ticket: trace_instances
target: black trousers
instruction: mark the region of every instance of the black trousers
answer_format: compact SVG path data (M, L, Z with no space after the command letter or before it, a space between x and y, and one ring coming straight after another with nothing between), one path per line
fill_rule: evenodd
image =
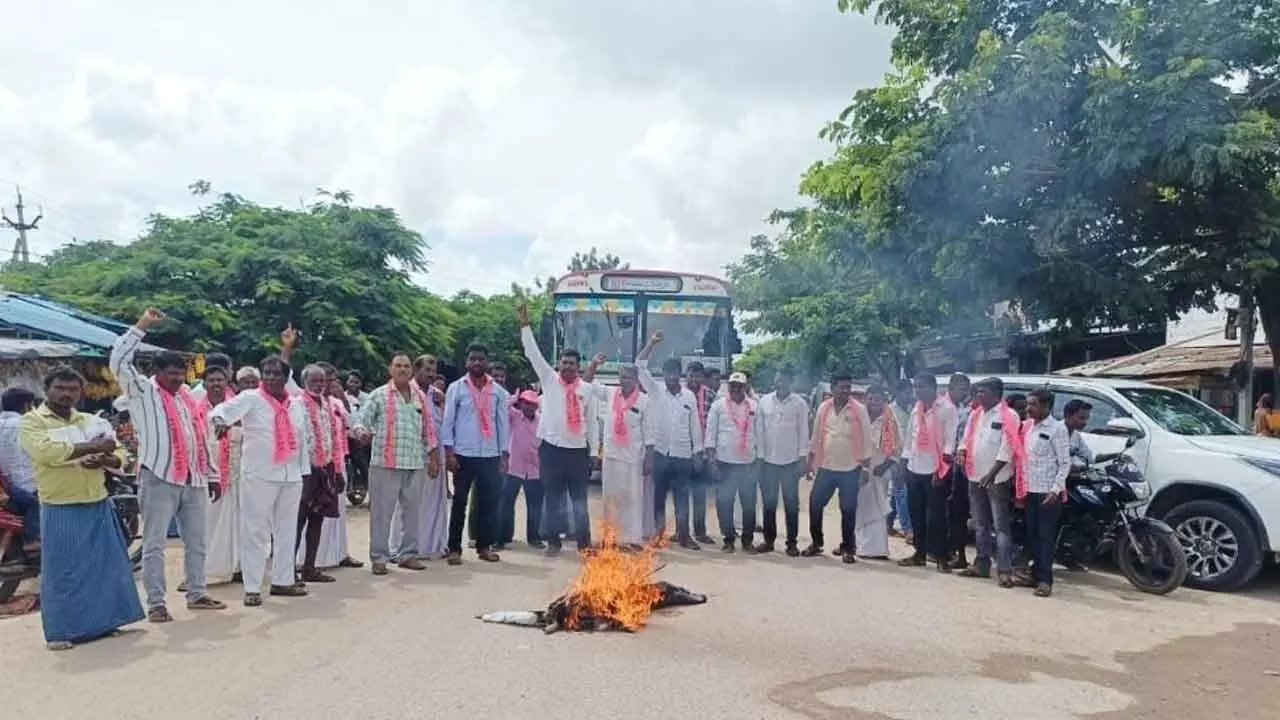
M674 535L678 541L685 541L690 539L689 513L690 515L689 492L690 477L693 471L693 461L688 458L676 458L655 452L653 461L654 483L654 503L655 531L659 534L666 534L666 507L668 495L671 497L675 516L675 528Z
M836 471L825 469L819 469L816 474L809 500L810 531L812 543L820 549L824 544L823 518L825 507L838 492L841 518L841 547L851 552L855 548L854 532L859 490L861 486L862 470L858 468L850 471Z
M503 489L500 512L500 520L499 541L505 545L514 541L515 529L515 507L518 496L523 489L525 500L526 522L526 542L532 544L540 541L540 524L544 500L544 483L540 478L523 479L513 475L507 475Z
M763 507L762 530L763 539L766 544L775 543L777 536L777 510L780 494L784 507L784 514L787 545L791 546L797 544L798 528L799 494L799 480L804 471L802 460L786 465L762 464L760 479L760 490Z
M757 463L735 464L719 462L718 467L719 477L716 486L716 501L717 515L722 535L725 543L732 543L737 537L734 519L735 502L740 502L742 509L742 519L743 527L741 536L744 548L752 544L755 531L756 513L756 498L759 470Z
M349 485L363 489L367 493L369 486L369 469L371 458L371 445L352 443L349 450L348 461L350 476L350 481Z
M919 559L925 559L927 554L935 555L940 560L947 560L949 547L947 516L948 500L951 490L949 481L936 484L934 474L918 474L908 472L908 504L914 535L915 557Z
M951 490L947 508L948 516L948 552L958 556L960 564L967 564L968 523L970 516L969 487L969 479L960 467L956 466L952 471L950 477Z
M542 441L539 447L539 470L545 485L544 504L552 499L558 500L567 490L570 500L576 541L580 550L589 547L591 543L587 488L591 470L590 457L587 448L565 448ZM555 507L547 507L546 512L548 524L545 533L551 546L559 546L561 533L565 532L562 516Z
M1027 493L1025 501L1025 518L1027 547L1032 560L1031 576L1035 583L1053 585L1053 569L1062 505L1060 501L1048 505L1044 505L1045 493Z
M498 511L502 482L500 457L469 457L457 455L457 470L453 473L454 493L451 504L448 538L448 548L451 553L460 553L462 549L462 534L468 519L468 504L473 490L475 495L475 507L469 522L476 530L478 551L492 549L498 542Z

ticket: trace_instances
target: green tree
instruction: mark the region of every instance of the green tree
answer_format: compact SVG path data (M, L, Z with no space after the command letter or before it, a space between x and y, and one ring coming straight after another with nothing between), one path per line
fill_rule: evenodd
M303 333L299 360L325 359L341 366L381 373L391 350L443 352L451 346L457 319L447 304L412 284L408 273L426 270L426 246L420 235L405 228L395 210L382 207L357 207L336 197L297 211L266 207L225 192L191 217L152 216L143 235L129 245L95 242L61 248L42 264L5 271L2 282L10 289L38 293L122 320L132 320L150 304L164 309L172 321L156 329L154 343L198 352L223 351L242 363L254 362L276 349L279 330L288 322ZM194 194L214 198L206 182L192 184Z
M897 69L881 86L856 92L852 104L823 133L836 145L833 157L810 168L801 189L822 211L844 216L866 229L857 246L875 260L895 259L900 278L890 290L920 308L937 307L939 324L959 299L981 306L1013 300L1028 317L1055 321L1065 332L1159 323L1192 307L1211 307L1222 292L1256 297L1275 357L1280 361L1280 55L1280 4L1262 1L1144 0L979 0L839 0L841 10L866 12L899 29L892 48Z

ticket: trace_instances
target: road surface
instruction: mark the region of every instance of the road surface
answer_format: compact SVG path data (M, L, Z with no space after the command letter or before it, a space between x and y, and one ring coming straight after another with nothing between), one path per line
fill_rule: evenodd
M337 571L339 581L301 599L267 598L262 609L243 608L236 587L214 588L214 594L232 605L223 613L192 616L172 592L176 622L163 626L140 624L132 632L58 654L45 651L36 616L0 621L0 718L217 718L221 720L309 718L415 719L540 718L737 720L752 719L948 720L969 717L997 720L1280 718L1280 581L1243 595L1216 595L1183 589L1163 599L1139 594L1119 578L1101 573L1061 573L1053 599L1035 599L1028 590L1001 590L993 584L867 561L847 567L833 557L810 559L666 551L663 578L712 596L707 605L659 613L639 634L542 634L538 630L484 624L473 618L480 611L539 608L561 591L577 569L573 553L551 560L518 545L495 566L468 559L460 568L433 561L427 571L373 578L366 569ZM367 548L367 514L357 509L350 520L355 553ZM180 552L170 550L170 578L176 578Z

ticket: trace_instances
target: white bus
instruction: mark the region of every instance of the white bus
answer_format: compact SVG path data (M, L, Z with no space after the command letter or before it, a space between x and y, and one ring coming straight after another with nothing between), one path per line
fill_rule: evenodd
M660 376L662 363L669 357L680 357L683 367L696 360L706 367L727 371L730 357L738 349L732 347L730 286L725 280L698 274L641 270L602 270L569 273L557 281L553 289L554 350L557 357L561 348L575 348L581 353L584 364L598 353L603 353L607 361L597 372L598 379L607 384L616 384L619 364L634 362L636 354L654 332L662 331L664 340L648 360L648 366L655 377Z

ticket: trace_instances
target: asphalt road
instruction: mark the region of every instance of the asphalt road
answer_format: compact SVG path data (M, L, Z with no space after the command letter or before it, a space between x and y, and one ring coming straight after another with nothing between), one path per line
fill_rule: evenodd
M481 623L473 617L486 610L539 608L559 593L576 570L572 553L553 560L518 546L494 566L469 559L461 568L434 561L426 571L373 578L366 569L338 571L339 581L300 599L269 598L261 609L242 608L236 587L214 588L214 595L232 604L227 612L192 616L173 593L176 622L165 626L138 625L134 631L58 654L44 650L37 616L0 621L0 718L68 718L369 718L540 718L740 720L753 718L943 720L962 718L1038 720L1231 717L1235 720L1280 717L1280 581L1234 597L1182 590L1164 598L1146 597L1107 573L1061 573L1053 599L1036 599L1026 590L1002 590L989 583L866 561L847 567L833 557L810 559L667 551L663 578L712 596L707 605L660 613L639 634L557 634ZM350 520L356 553L367 547L367 515L358 509ZM180 554L174 548L170 576L176 580Z

